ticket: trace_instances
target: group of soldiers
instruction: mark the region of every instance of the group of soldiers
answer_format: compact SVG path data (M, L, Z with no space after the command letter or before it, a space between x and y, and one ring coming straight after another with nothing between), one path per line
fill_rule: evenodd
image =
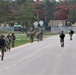
M0 54L1 52L0 56L2 61L4 57L4 53L7 51L10 51L12 46L13 48L15 43L16 37L14 33L10 34L8 33L7 35L1 34L0 37ZM43 30L35 30L31 29L27 31L27 36L30 40L31 43L33 43L34 39L37 39L38 43L39 41L43 41Z
M59 34L61 45L61 47L64 47L64 41L65 35L63 31L61 31L60 36ZM70 40L72 40L72 36L74 33L75 32L71 29L69 30Z
M1 55L1 60L3 60L4 56L4 52L9 51L10 51L12 45L13 48L14 46L15 40L16 38L14 33L10 34L9 33L6 35L1 34L0 37L0 50L1 54L0 57Z
M29 41L33 43L34 39L37 39L38 43L39 41L43 41L43 30L28 30L27 33L27 37L31 40Z

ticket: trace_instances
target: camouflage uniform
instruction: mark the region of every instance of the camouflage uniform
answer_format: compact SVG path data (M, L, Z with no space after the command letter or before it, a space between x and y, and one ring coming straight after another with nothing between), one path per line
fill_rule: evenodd
M34 32L32 31L30 31L30 41L33 43L34 36Z
M13 32L11 36L12 42L11 40L12 46L13 47L14 47L16 38L14 33Z
M38 30L36 33L37 40L39 43L40 39L40 34Z
M9 50L10 52L11 46L10 48L11 42L11 37L9 33L7 36L7 42L8 46L7 47Z
M41 30L40 33L40 41L43 41L43 30Z
M4 56L5 49L6 41L3 35L3 33L0 37L0 46L1 56L1 60L3 60Z

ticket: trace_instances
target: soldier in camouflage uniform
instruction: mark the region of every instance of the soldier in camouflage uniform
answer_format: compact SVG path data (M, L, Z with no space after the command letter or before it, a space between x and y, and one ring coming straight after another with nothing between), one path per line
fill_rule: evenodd
M40 41L40 32L38 30L36 33L36 37L38 42Z
M43 41L43 30L41 30L40 33L40 41Z
M30 40L33 44L34 38L34 33L32 29L30 32Z
M3 34L1 34L0 39L0 46L1 56L1 60L3 60L4 56L5 48L6 42L5 38Z
M9 50L10 52L11 47L10 47L12 39L11 40L11 36L8 32L6 39L7 37L7 42L8 46L7 47Z
M11 40L12 46L13 48L15 44L16 37L14 33L13 32L11 36L12 42Z

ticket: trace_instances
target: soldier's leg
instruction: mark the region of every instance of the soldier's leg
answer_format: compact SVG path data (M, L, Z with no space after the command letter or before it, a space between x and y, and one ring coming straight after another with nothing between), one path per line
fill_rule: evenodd
M4 56L4 52L5 52L3 48L1 51L1 60L3 60Z
M31 39L31 42L33 42L33 36Z
M0 58L1 56L1 48L0 50Z
M9 52L11 48L10 44L12 43L10 43L9 42L8 47Z
M41 39L43 42L43 35L41 35Z
M64 39L63 42L62 46L64 47Z
M60 39L61 47L63 47L63 44L62 39Z
M70 35L70 40L72 40L72 35Z
M12 47L14 47L14 43L15 43L13 39L12 43Z

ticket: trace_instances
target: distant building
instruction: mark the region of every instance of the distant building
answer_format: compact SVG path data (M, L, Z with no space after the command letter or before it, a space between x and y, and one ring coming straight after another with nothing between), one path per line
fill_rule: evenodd
M49 26L66 26L66 20L52 20L49 22Z

